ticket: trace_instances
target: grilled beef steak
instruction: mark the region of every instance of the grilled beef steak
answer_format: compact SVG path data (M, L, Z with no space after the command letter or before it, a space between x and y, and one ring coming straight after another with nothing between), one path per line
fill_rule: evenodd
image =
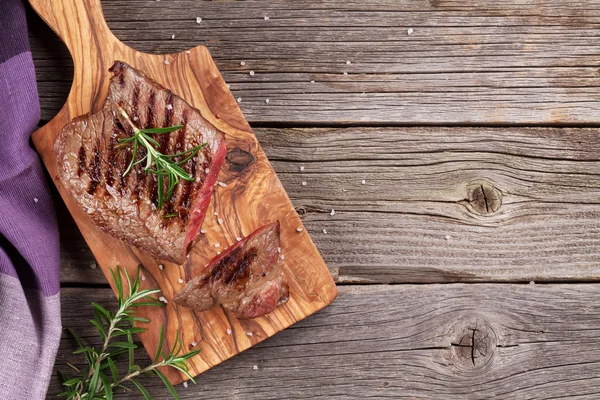
M117 61L110 70L112 75L104 108L95 114L78 117L64 127L56 139L54 147L61 182L98 227L102 230L161 259L183 263L188 251L198 236L226 150L222 133L201 116L200 112L173 93L123 62ZM180 130L153 137L159 142L161 154L176 154L202 144L207 143L195 157L181 165L194 181L179 180L169 201L165 201L161 209L157 209L158 186L156 174L144 174L145 163L137 164L127 175L123 176L133 156L132 146L116 147L119 139L133 136L133 128L120 120L119 108L123 109L139 129L166 127L184 125ZM136 160L142 159L146 153L144 148L138 148Z
M213 259L202 273L194 278L175 296L174 301L179 304L197 311L206 311L219 304L231 311L240 319L255 318L271 312L277 305L285 303L289 296L289 289L279 262L280 226L278 221L264 226L231 247Z

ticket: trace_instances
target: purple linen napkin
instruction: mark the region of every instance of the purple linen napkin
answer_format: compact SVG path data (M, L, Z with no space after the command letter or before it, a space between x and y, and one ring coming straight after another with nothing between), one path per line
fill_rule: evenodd
M0 399L45 399L61 333L59 286L59 239L54 208L39 157L30 144L30 136L39 121L39 105L34 68L28 41L24 5L22 0L0 0L0 90Z

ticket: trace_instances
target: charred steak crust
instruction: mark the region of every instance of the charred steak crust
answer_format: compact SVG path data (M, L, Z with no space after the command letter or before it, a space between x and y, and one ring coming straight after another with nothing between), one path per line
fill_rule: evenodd
M279 260L280 234L280 225L277 221L262 227L211 260L209 264L201 274L195 277L175 296L174 301L178 304L191 308L196 311L203 311L208 310L217 305L221 305L236 315L239 319L255 318L271 312L278 305L286 302L289 297L289 289Z
M77 117L61 130L54 145L60 180L79 205L100 229L160 259L183 263L187 253L198 237L226 151L223 134L205 119L198 110L192 107L181 98L124 62L116 61L109 70L112 74L107 98L102 109L95 114ZM181 166L196 179L192 182L180 181L169 201L165 202L161 210L157 210L157 176L143 173L144 165L138 164L126 177L122 176L132 158L132 148L116 149L118 139L133 136L132 128L119 123L117 107L122 107L140 129L183 125L183 129L167 134L155 135L163 154L179 153L207 142L196 157ZM137 159L144 157L145 149L139 149Z

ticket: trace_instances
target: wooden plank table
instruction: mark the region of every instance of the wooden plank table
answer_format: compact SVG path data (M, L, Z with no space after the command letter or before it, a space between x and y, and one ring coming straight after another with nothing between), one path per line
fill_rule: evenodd
M108 24L123 42L147 52L173 52L199 44L208 46L316 244L339 284L340 295L331 307L201 376L197 386L179 387L182 398L239 399L362 398L495 399L600 398L600 284L600 142L597 127L600 122L600 7L597 1L351 0L269 0L249 2L178 0L102 0ZM63 325L90 337L91 301L114 306L112 293L66 210L57 198L61 232ZM71 82L72 65L66 49L32 12L29 21L44 121L52 117L64 102ZM75 344L64 334L55 368L64 370ZM168 398L168 391L151 378L145 382L156 398ZM48 394L58 393L60 384L55 378Z

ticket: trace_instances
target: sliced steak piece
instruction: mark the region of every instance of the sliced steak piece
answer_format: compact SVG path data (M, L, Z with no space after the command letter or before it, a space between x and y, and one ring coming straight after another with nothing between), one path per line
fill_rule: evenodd
M95 114L78 117L63 128L54 144L60 178L63 185L100 229L158 258L183 263L187 253L197 238L209 204L215 182L226 153L223 135L194 108L176 95L125 63L118 61L108 71L112 72L107 99L102 110ZM117 149L118 139L133 136L133 128L120 122L119 107L127 113L135 125L141 129L183 125L182 129L166 134L155 135L160 144L160 152L164 154L179 153L204 143L208 143L193 159L182 165L195 181L180 180L169 201L165 201L161 210L157 209L158 184L156 175L143 173L144 164L139 164L123 177L133 154L131 147ZM137 161L145 156L145 149L140 149L137 155Z
M174 301L178 304L191 308L196 311L203 311L208 310L217 305L221 305L234 313L238 319L256 318L274 310L277 305L285 303L289 297L289 289L279 262L280 230L280 225L278 221L262 227L216 257L212 259L204 271L187 283L185 287L175 296Z

